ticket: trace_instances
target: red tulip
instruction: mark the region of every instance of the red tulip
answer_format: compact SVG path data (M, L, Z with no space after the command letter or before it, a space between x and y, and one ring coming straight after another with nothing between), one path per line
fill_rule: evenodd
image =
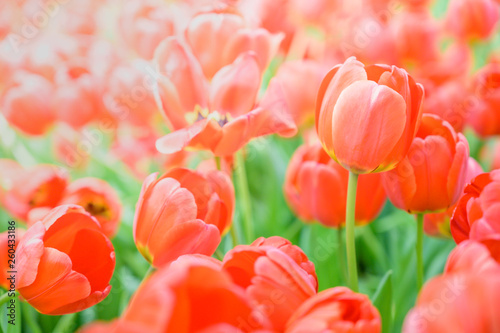
M424 286L419 295L416 306L408 314L405 320L403 328L403 333L440 333L495 332L500 329L500 318L497 313L500 306L500 265L491 259L486 248L479 244L472 242L465 242L456 247L450 255L444 275L433 278Z
M333 161L318 143L299 147L292 157L285 178L284 191L285 197L293 210L305 222L316 220L326 226L333 227L340 227L345 224L348 172L338 164ZM386 197L379 174L368 174L360 176L358 185L355 216L357 224L362 225L370 222L375 219L383 207Z
M60 204L75 204L81 206L94 217L97 219L101 226L103 232L107 237L112 238L118 230L122 209L120 201L118 196L114 189L106 182L97 178L88 177L79 179L71 183L66 189L65 194Z
M286 333L317 332L338 332L377 333L381 331L381 319L378 311L371 303L368 297L365 295L353 292L347 288L343 287L338 287L325 290L311 297L300 306L289 320L287 324Z
M47 97L52 95L53 91L53 87L52 83L41 76L18 70L12 75L14 75L10 84L5 89L1 96L0 103L0 108L3 114L10 124L25 133L31 135L41 135L47 132L52 125L56 118L52 107L50 101Z
M165 174L157 180L157 172L148 176L145 180L137 203L134 221L134 240L141 254L155 267L163 266L178 258L180 255L197 253L209 255L213 254L220 242L221 230L225 230L225 223L229 214L228 209L218 195L213 195L209 199L203 195L211 195L219 185L213 179L200 183L208 186L201 191L196 187L196 183L191 183L189 178L179 177L181 182ZM184 176L190 173L180 168L175 176ZM191 176L201 180L202 176L192 172ZM198 216L206 218L207 222L202 221ZM183 182L187 183L187 188L182 187ZM196 193L190 192L191 187ZM212 224L207 221L218 224Z
M471 239L479 241L486 245L490 250L494 258L500 262L500 170L496 170L489 173L485 173L478 176L465 188L464 193L458 202L451 220L451 232L454 239L457 244L462 242L467 239Z
M467 141L461 133L456 133L449 123L432 114L424 114L421 125L411 146L407 157L399 164L397 168L382 175L384 187L389 198L396 207L413 213L418 212L434 212L447 209L457 201L465 183L469 153L469 149Z
M243 53L232 63L219 70L212 79L209 86L203 75L201 67L189 50L173 36L165 40L157 49L155 59L159 69L158 80L161 107L171 127L175 131L158 140L156 146L161 153L168 154L175 153L187 147L210 150L217 156L227 156L233 154L254 137L277 133L284 135L293 135L297 130L289 114L281 86L272 80L266 93L257 105L256 100L260 85L262 69L260 68L257 55L252 52Z
M456 37L464 39L486 39L490 37L494 31L499 18L499 12L498 5L491 0L451 0L449 3L446 18L446 23L447 27Z
M258 330L269 326L268 320L253 305L243 288L233 283L229 274L220 269L220 262L206 256L186 255L176 260L167 268L161 269L149 278L139 287L119 321L116 332L133 333L149 332L153 333L172 332L178 333L199 332L265 332Z
M26 301L40 312L45 314L58 315L81 311L94 305L103 300L108 294L111 288L109 284L115 265L115 255L113 247L109 239L103 234L98 222L81 207L74 205L64 205L55 208L42 220L30 227L19 244L17 250L17 288L20 294Z
M431 236L451 238L450 223L451 218L456 207L457 203L455 203L448 208L445 212L433 213L425 214L424 219L424 230L426 234ZM468 161L467 170L465 178L466 179L465 183L467 184L473 179L480 174L484 172L478 162L473 158L469 157Z
M468 122L481 137L485 137L500 134L500 64L496 63L492 63L487 65L477 72L474 77L472 83L472 89L473 98L467 109L469 113Z
M232 278L235 284L243 288L248 296L257 306L272 322L275 330L283 330L288 319L300 304L316 293L318 285L314 267L300 248L294 246L287 240L277 236L266 239L260 238L250 245L240 245L226 253L223 262L223 268Z
M423 88L412 79L405 71L394 66L377 65L365 66L351 57L342 65L338 65L331 70L324 79L319 91L316 107L316 128L323 146L328 153L345 168L357 173L364 173L385 171L394 168L405 156L416 133L421 117L421 106L423 98Z
M12 163L11 167L16 170L9 178L9 174L4 180L3 178L5 174L0 175L6 187L6 191L0 198L4 207L13 215L26 221L29 211L34 208L41 207L54 208L60 201L68 182L67 175L53 165L39 165L27 170L23 170L17 163Z

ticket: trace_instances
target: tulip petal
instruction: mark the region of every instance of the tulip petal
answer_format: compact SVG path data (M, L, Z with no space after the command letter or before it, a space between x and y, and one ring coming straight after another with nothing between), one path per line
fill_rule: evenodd
M333 139L334 154L341 165L355 172L369 172L378 168L402 136L406 121L406 105L404 99L392 89L385 86L381 86L372 81L359 81L353 83L343 90L334 106L332 117L332 130L328 135Z
M31 285L35 280L37 276L38 268L41 258L44 253L44 247L43 238L45 234L45 229L42 222L38 222L31 226L19 243L16 249L17 263L16 267L18 272L17 276L16 287L19 289Z

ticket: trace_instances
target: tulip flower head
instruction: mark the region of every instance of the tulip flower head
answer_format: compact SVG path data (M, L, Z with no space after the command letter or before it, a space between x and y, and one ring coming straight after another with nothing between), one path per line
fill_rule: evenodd
M229 227L232 217L232 211L234 204L234 195L231 182L226 175L218 171L209 174L205 176L196 172L181 168L171 170L158 179L156 173L148 176L144 182L136 208L134 223L134 239L139 250L144 257L156 267L165 265L176 259L181 255L197 253L201 254L212 255L219 244L221 236Z
M81 207L74 205L63 205L55 208L40 221L30 227L17 247L17 289L22 297L32 306L43 314L58 315L81 311L94 305L106 298L112 288L109 284L115 265L115 253L112 244L102 231L98 221L94 218Z
M417 131L421 116L421 107L424 93L422 85L416 83L407 72L394 66L378 65L365 66L351 56L344 64L336 66L326 75L319 90L316 108L316 129L321 142L327 153L345 168L356 173L365 173L386 171L394 168L405 156Z
M406 157L396 168L382 175L384 187L389 198L396 207L412 213L435 212L447 209L458 200L466 180L469 151L468 142L461 133L456 133L449 123L432 114L424 114L421 125Z

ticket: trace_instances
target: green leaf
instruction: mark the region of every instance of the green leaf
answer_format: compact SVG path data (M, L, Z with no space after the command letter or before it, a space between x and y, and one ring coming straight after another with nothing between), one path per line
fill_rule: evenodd
M392 287L392 270L389 270L384 276L380 282L378 287L372 298L372 301L379 311L382 319L382 333L391 332L392 326L392 296L393 292Z

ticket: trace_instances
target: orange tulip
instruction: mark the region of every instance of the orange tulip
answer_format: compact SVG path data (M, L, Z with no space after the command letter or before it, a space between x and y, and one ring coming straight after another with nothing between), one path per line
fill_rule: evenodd
M15 251L20 241L25 234L26 230L16 227L15 231L11 229L11 234L7 231L0 233L0 247L2 250L0 257L0 287L1 287L7 290L14 289L14 287L11 288L11 283L15 284L15 280L13 281L7 280L10 274L6 273L9 271L15 271L17 266L16 267L15 259L8 256L13 253L11 249ZM13 265L14 269L9 265Z
M345 332L368 333L377 333L381 331L381 319L378 311L371 303L368 297L362 294L356 293L345 287L337 287L329 289L323 291L305 301L295 312L289 320L287 324L286 333L313 332Z
M471 242L459 245L450 255L444 275L433 278L424 286L419 295L416 306L408 313L403 326L403 333L442 333L497 332L500 328L500 317L497 312L500 307L500 265L492 260L484 246Z
M30 227L19 244L17 250L17 288L20 294L26 301L40 312L45 314L56 315L66 314L80 311L90 307L103 300L111 290L109 283L115 267L115 255L113 247L109 239L103 234L98 222L81 207L74 205L63 205L55 208L42 220Z
M87 324L79 329L76 333L110 333L115 332L115 330L118 324L118 320L112 320L114 321L107 322L101 321L97 321Z
M198 332L268 332L259 330L269 326L268 320L253 305L243 288L233 283L229 274L220 269L220 262L210 257L191 255L186 255L180 257L168 267L161 269L145 281L136 292L129 305L118 322L116 332L135 333L150 332L154 333L171 332L179 333Z
M169 172L172 176L180 178L178 180L166 174L156 180L157 173L149 175L145 180L137 203L134 221L134 239L139 251L153 266L158 267L165 265L176 259L181 255L198 253L212 256L220 242L222 232L226 230L228 217L232 215L231 202L223 202L227 198L232 198L232 193L226 192L217 192L223 188L227 190L228 186L222 183L228 179L218 173L204 177L196 172L183 169L175 169ZM199 217L205 218L207 222L202 221ZM197 179L199 184L190 180Z
M118 196L114 189L106 182L97 178L88 177L79 179L71 183L67 188L64 196L60 204L75 204L81 206L94 217L98 220L102 228L103 232L107 237L112 238L118 230L121 214L122 207Z
M300 146L292 157L285 177L284 190L285 197L294 212L305 222L316 220L326 226L333 227L342 227L345 223L347 192L348 172L338 164L334 162L322 148L320 143ZM386 197L379 174L360 175L358 186L355 217L357 224L362 225L374 220L383 207Z
M192 18L185 31L185 37L193 52L193 53L200 63L206 77L210 79L222 68L232 63L237 59L239 55L249 51L255 52L257 62L262 71L264 71L276 53L283 37L282 34L273 35L266 30L261 28L257 29L250 29L242 16L231 13L208 12L199 14Z
M465 188L464 193L458 202L455 210L451 219L451 233L457 245L467 239L471 239L479 241L486 245L490 250L494 258L500 262L500 178L500 170L495 170L489 173L485 173L478 176Z
M424 219L424 230L426 234L431 236L451 238L450 223L451 218L456 207L457 203L452 205L444 212L425 214ZM468 161L466 177L464 178L466 179L465 183L467 184L473 179L480 174L484 172L478 162L473 158L469 157Z
M499 12L498 5L491 0L451 0L449 3L446 18L446 25L449 31L459 38L464 39L486 39L490 37L495 30L499 17Z
M499 83L500 73L500 63L492 63L487 65L477 72L473 78L471 92L474 97L468 108L468 122L481 137L485 137L500 134L500 87Z
M279 331L283 330L287 321L298 306L316 293L318 285L314 266L300 248L292 245L288 240L276 236L266 239L260 238L250 245L240 245L226 253L223 262L223 268L232 278L235 284L243 288L248 296L271 321L274 329Z
M60 201L68 182L68 178L66 174L51 165L39 165L24 171L17 163L13 162L9 168L9 175L2 172L1 179L6 192L0 197L2 204L11 214L26 221L29 211L34 208L43 207L54 208Z
M12 81L5 89L1 96L0 103L0 108L3 114L10 124L24 133L31 135L41 135L47 132L55 120L55 113L47 97L52 95L54 89L52 83L41 76L18 70L13 75Z
M382 175L383 184L387 194L392 203L397 207L412 213L421 212L434 212L447 209L457 201L465 184L469 154L469 149L467 141L461 133L456 133L449 123L432 114L424 114L421 125L411 146L407 157L399 164L397 168Z
M159 69L158 84L158 91L161 107L171 127L175 131L158 140L156 144L158 150L165 154L175 153L187 147L210 150L217 156L227 156L233 154L254 137L277 133L283 135L293 135L296 131L296 127L288 112L284 95L279 84L271 81L266 93L257 105L256 98L260 87L262 70L259 66L257 54L250 52L243 53L232 63L219 70L212 79L210 85L203 76L201 67L189 50L176 38L169 37L157 48L155 59Z
M352 57L342 65L338 65L331 70L324 79L319 91L316 107L316 129L323 146L330 156L347 169L357 173L364 173L385 171L393 168L404 158L416 133L421 117L421 106L423 98L423 89L421 85L416 83L405 71L394 66L377 65L365 66Z
M168 6L151 1L130 1L125 3L120 13L119 22L119 31L122 37L129 47L136 52L141 57L148 60L152 58L155 49L163 39L174 34L175 28L172 13Z

